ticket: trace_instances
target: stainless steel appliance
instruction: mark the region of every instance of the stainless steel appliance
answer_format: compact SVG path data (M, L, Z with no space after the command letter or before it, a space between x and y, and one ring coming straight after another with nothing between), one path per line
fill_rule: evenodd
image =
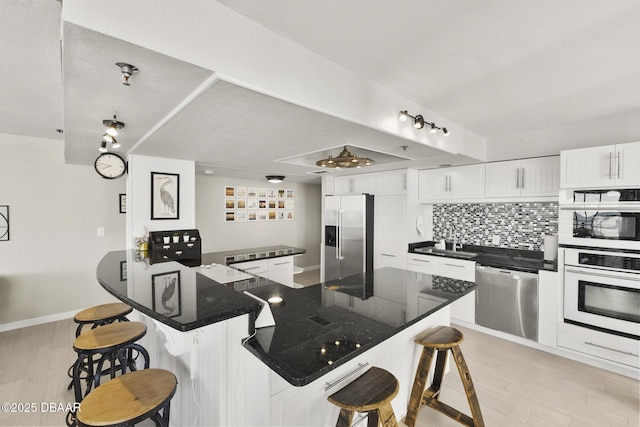
M623 249L640 249L640 189L621 189L619 190L562 190L560 196L559 229L559 245L573 245L600 248Z
M324 280L328 281L373 270L373 230L374 208L374 195L364 195L325 196L324 218L325 222L324 239Z
M476 269L476 307L475 320L477 324L525 338L537 341L538 331L538 274L530 273L483 266L478 265Z
M640 339L640 253L591 249L565 248L564 277L564 322L635 339Z

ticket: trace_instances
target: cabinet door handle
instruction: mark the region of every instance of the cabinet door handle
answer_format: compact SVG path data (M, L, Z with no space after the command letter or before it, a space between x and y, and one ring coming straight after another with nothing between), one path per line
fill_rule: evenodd
M516 171L516 189L520 189L520 168L517 168Z
M290 264L290 261L285 262L275 263L273 264L275 265L283 265Z
M403 176L402 189L404 191L408 190L407 189L407 173L403 173L402 178Z
M430 260L418 259L412 259L412 261L416 261L428 263L432 262Z
M521 168L521 175L520 188L523 189L525 188L525 168Z
M392 257L394 257L395 259L396 256L392 254L381 253L381 256Z
M448 263L444 263L445 266L447 266L460 268L464 268L467 266L461 265L452 264Z
M587 345L593 346L595 347L604 349L616 352L627 355L629 355L637 357L639 355L632 352L628 352L597 344L590 342L585 342L587 341L583 342Z
M618 151L616 156L617 174L617 178L620 179L621 179L620 159L620 152Z
M612 179L612 163L613 157L611 152L609 152L609 179Z
M325 383L324 391L326 392L347 379L348 378L356 373L369 366L369 365L368 361L364 363L359 363L358 366L333 382L330 383L328 382Z

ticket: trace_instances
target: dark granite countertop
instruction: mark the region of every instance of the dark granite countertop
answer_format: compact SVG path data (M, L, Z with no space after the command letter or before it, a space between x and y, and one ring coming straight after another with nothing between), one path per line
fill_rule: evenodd
M460 251L477 254L474 256L458 256L454 253L446 254L441 254L430 253L427 255L433 255L456 258L461 258L474 261L481 265L520 271L536 273L541 270L550 271L557 271L557 263L545 261L543 251L536 251L473 245L464 245ZM427 241L409 244L409 253L424 253L420 252L420 248L426 248L434 246L434 241Z
M214 263L217 264L230 265L235 263L274 258L287 256L300 255L306 253L305 249L282 245L263 247L208 253L202 254L202 264L207 265Z
M108 252L99 263L97 269L97 278L102 287L117 298L139 311L160 322L180 331L187 331L249 313L257 313L261 306L255 299L220 284L200 274L195 269L175 261L164 262L150 265L148 259L142 258L139 251L134 250Z
M255 336L244 345L274 371L296 387L305 385L422 319L450 304L476 288L474 283L387 267L369 272L300 289L293 289L274 284L251 289L252 293L265 300L273 296L280 296L284 302L271 305L276 326L258 329Z
M378 269L371 272L300 289L295 289L258 277L221 284L199 273L197 268L192 268L173 261L149 265L137 250L109 252L100 262L97 269L98 282L109 292L119 299L152 318L180 331L187 331L247 313L255 314L261 308L255 299L243 294L245 290L265 300L273 296L280 296L283 302L270 305L277 325L256 330L256 334L244 344L247 349L291 384L302 387L413 324L446 306L475 289L474 283L391 268Z

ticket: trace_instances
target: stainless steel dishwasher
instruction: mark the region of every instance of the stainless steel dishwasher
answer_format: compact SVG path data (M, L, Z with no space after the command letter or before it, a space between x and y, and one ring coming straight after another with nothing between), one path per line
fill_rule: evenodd
M538 329L538 274L483 266L476 266L476 312L475 316L476 324L529 339L537 341Z

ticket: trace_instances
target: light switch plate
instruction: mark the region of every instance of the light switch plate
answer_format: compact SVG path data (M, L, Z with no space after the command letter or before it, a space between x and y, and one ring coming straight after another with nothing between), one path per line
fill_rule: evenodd
M105 228L103 227L98 227L97 230L97 237L104 237L105 235Z

